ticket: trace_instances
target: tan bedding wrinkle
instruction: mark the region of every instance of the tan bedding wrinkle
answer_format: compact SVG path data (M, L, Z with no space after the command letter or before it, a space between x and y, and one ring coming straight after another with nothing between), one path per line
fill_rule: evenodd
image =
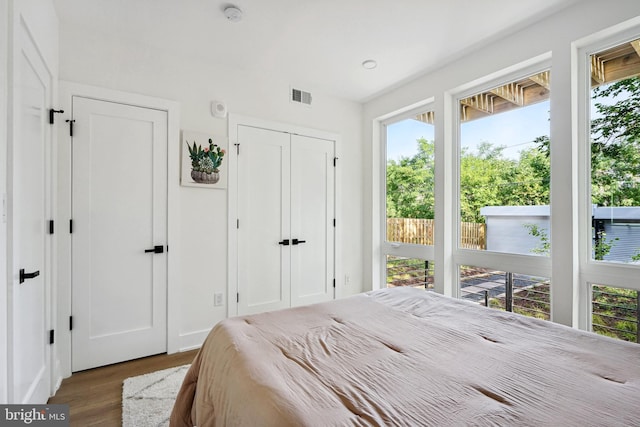
M321 304L225 320L213 328L185 379L171 418L171 426L372 426L383 425L406 426L640 426L640 345L623 342L547 322L489 309L429 292L408 288L382 290Z

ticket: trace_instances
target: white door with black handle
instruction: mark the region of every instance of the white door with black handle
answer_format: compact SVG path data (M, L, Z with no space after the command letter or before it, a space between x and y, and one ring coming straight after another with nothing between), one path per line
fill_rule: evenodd
M51 248L52 235L47 234L47 224L51 217L51 133L53 128L48 119L51 106L52 76L38 51L26 21L15 32L14 92L13 171L13 211L12 215L13 235L13 274L11 298L12 303L11 312L12 332L9 347L12 357L9 375L9 403L45 403L51 393L51 364L50 335L52 330L50 318Z
M334 174L334 141L241 125L238 129L237 171L238 193L237 265L238 315L251 314L334 299Z
M72 203L73 226L72 235L72 370L77 371L166 352L167 346L167 252L167 112L119 103L74 96L73 111L72 162L73 166Z

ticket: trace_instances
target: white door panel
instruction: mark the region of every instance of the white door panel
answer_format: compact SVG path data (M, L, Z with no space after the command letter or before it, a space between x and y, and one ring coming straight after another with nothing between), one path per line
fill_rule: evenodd
M13 293L13 332L11 348L13 355L13 402L18 403L46 403L50 390L50 359L47 332L49 322L48 291L49 271L46 263L48 238L45 234L45 222L48 217L49 197L47 190L50 183L48 162L51 137L46 120L51 93L51 77L40 57L26 28L21 27L17 34L20 51L18 55L18 67L19 75L15 76L15 130L13 144L14 168L13 174L14 208L13 220L14 280L12 285ZM32 277L21 282L19 273L21 269Z
M333 164L334 150L332 141L296 135L291 135L291 198L292 212L291 219L292 237L305 242L292 247L292 269L291 286L292 306L316 303L333 299L333 264L334 234L333 230L334 206L334 169Z
M73 287L72 308L74 323L72 342L72 370L76 371L159 353L166 352L166 253L145 253L156 245L166 245L167 179L167 112L80 97L73 97L74 132L73 141L73 197L72 272Z
M333 299L334 251L334 170L333 166L334 142L276 131L240 125L238 129L239 154L237 163L238 199L238 289L239 294L238 314L249 314Z
M240 126L238 135L242 154L238 158L238 213L240 224L238 231L238 287L239 297L238 314L248 314L290 307L289 287L290 273L290 246L278 244L285 239L289 239L290 196L289 191L290 180L288 167L290 152L288 134L250 127Z

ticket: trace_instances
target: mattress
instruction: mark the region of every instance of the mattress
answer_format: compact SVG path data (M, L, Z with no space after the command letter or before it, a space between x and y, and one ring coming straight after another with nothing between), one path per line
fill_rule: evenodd
M223 320L212 329L190 368L178 396L171 417L172 426L415 426L623 426L640 425L640 345L620 341L556 324L487 308L411 287L375 291L325 303Z

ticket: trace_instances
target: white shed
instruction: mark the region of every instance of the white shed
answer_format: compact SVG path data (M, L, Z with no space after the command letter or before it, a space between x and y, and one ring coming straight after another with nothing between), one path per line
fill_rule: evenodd
M541 239L532 235L529 226L535 225L548 236L550 235L550 208L547 204L543 206L492 206L481 208L480 213L485 216L486 228L486 250L493 251L520 254L535 254L534 249L542 247Z
M550 208L547 204L543 206L493 206L481 208L481 215L485 216L487 250L500 252L520 254L535 254L534 249L541 248L542 243L539 237L534 237L530 231L530 225L535 225L548 236L550 235ZM592 211L593 227L592 239L595 239L597 230L604 232L604 240L612 245L609 253L604 256L604 260L610 261L629 262L633 256L640 253L640 207L598 207L594 206Z

